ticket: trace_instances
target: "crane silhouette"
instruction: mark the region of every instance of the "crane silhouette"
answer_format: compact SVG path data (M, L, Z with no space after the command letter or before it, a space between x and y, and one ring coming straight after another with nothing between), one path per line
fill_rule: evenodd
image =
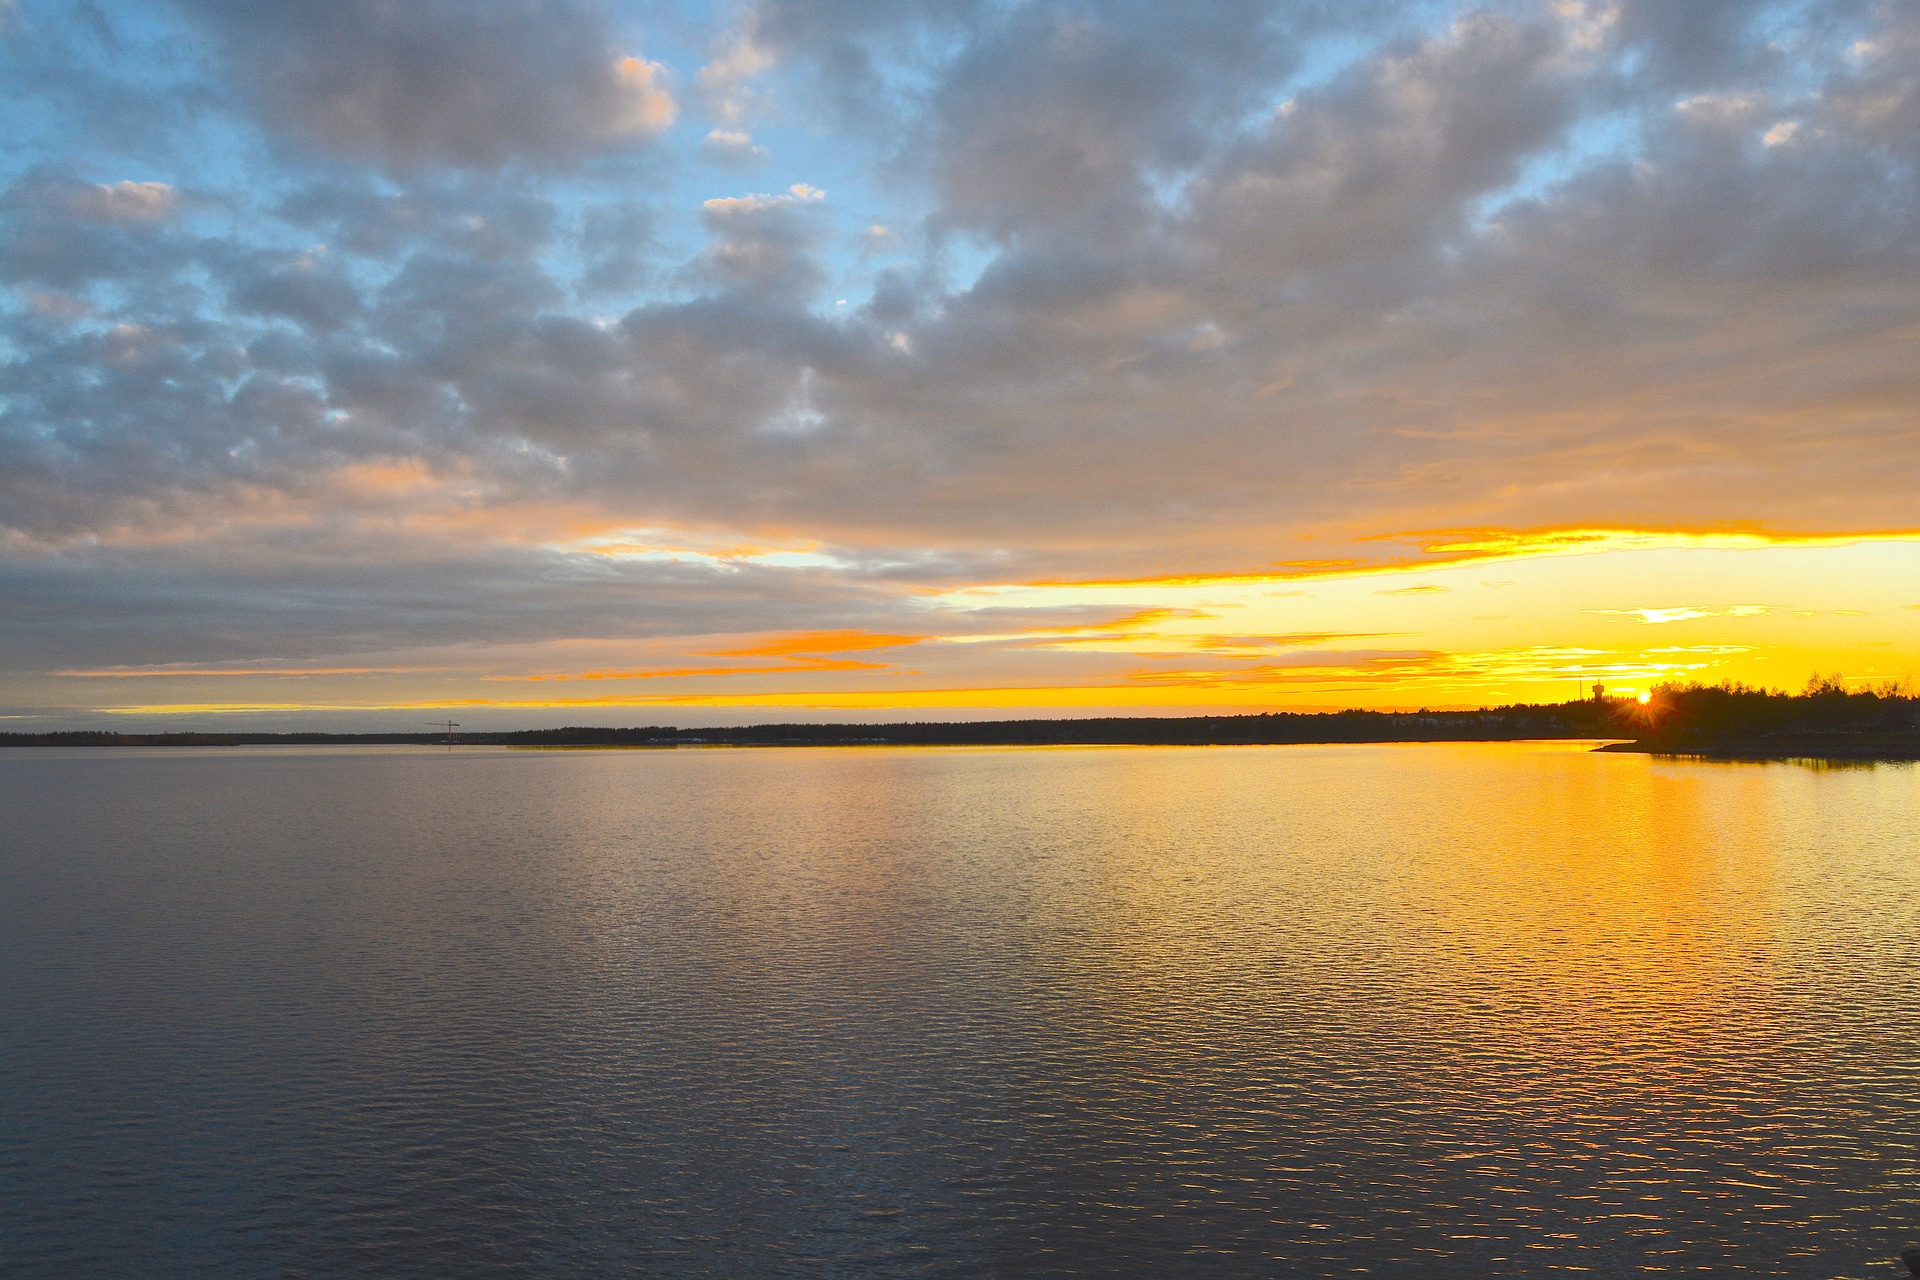
M459 727L459 723L449 720L444 722L426 722L432 727L444 729L447 735L446 745L453 746L458 736L453 732Z

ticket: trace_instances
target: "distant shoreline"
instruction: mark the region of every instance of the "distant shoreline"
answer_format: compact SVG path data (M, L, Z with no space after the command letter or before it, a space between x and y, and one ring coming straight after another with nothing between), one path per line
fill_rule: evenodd
M1606 705L1583 702L1554 706L1521 706L1462 712L1394 712L1262 713L1236 716L1130 717L944 722L781 724L695 728L660 726L613 728L579 726L513 731L458 732L452 740L461 745L550 747L804 746L1221 745L1257 745L1619 738ZM450 741L446 733L178 732L135 734L104 731L67 731L37 734L0 733L0 747L332 745L442 745Z
M1790 695L1735 686L1692 686L1660 690L1650 703L1599 697L1557 704L1517 704L1466 711L1384 711L1286 712L1176 717L1137 716L896 723L773 723L731 727L583 726L487 731L363 733L210 731L133 733L93 730L0 734L0 747L164 747L462 745L538 748L626 748L824 746L1322 745L1383 743L1602 740L1601 751L1735 760L1826 759L1840 761L1920 761L1920 700L1908 692L1847 691L1816 682L1806 695Z

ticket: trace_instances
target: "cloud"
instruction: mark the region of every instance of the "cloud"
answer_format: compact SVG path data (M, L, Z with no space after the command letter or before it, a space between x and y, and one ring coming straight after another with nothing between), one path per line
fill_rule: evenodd
M286 318L312 332L336 330L361 312L361 296L349 277L319 254L268 254L257 255L244 265L237 265L230 298L235 307L260 315Z
M1765 616L1773 611L1772 606L1756 605L1736 605L1718 609L1693 606L1621 609L1588 609L1587 613L1635 617L1645 624L1658 625L1720 617L1752 617Z
M760 44L749 30L735 33L720 53L698 71L696 85L710 114L725 125L736 125L751 114L753 103L749 87L751 82L774 65L775 59L772 53ZM716 134L741 136L736 129L721 128L709 134L709 142Z
M39 283L60 288L81 287L101 279L121 278L139 285L167 271L182 251L173 219L180 202L176 187L158 182L90 183L46 166L28 172L0 195L0 274L11 284Z
M769 299L802 303L825 282L825 273L813 254L819 243L819 231L809 208L825 198L822 190L797 182L787 192L707 199L702 208L702 221L712 237L700 260L706 274L724 287L746 287Z
M840 654L886 648L894 648L922 643L927 637L918 635L880 634L858 631L836 631L788 635L761 641L745 647L712 651L714 656L813 656L825 654Z
M1314 273L1398 261L1415 273L1407 284L1419 289L1432 265L1429 253L1464 231L1472 200L1513 180L1525 158L1551 143L1572 118L1578 100L1555 30L1482 13L1321 89L1289 100L1256 135L1199 176L1191 230L1251 287L1267 281L1297 284Z
M673 124L678 115L678 106L665 84L666 72L662 65L629 54L618 59L614 66L614 76L618 89L615 99L619 105L603 127L603 136L614 138L650 137L661 132Z
M707 134L701 146L702 156L719 163L733 165L751 165L764 161L768 154L765 149L756 144L749 133L739 129L717 128Z
M662 66L621 49L598 6L564 0L508 0L479 7L436 0L396 5L377 0L354 0L320 5L286 5L263 0L182 0L217 41L233 77L262 119L274 129L313 147L403 170L431 164L491 169L515 158L538 164L566 161L583 153L654 137L672 124L678 111Z
M1214 7L1206 23L1194 23L1166 8L1130 6L1110 12L1022 5L1002 26L985 33L958 58L932 98L926 147L942 197L942 218L1004 238L1072 225L1081 234L1121 235L1139 231L1149 206L1148 172L1159 167L1190 163L1204 153L1203 129L1246 105L1249 90L1285 62L1285 47L1265 5L1232 2Z
M161 182L123 180L112 184L95 184L71 190L67 206L78 216L109 222L147 222L165 218L173 214L177 201L177 192L171 185Z
M1641 76L1661 90L1724 83L1733 78L1750 78L1771 71L1778 55L1758 34L1766 17L1763 7L1729 0L1626 0L1612 7L1611 24L1620 41L1639 56Z
M584 261L576 288L586 297L624 293L644 286L659 274L654 259L659 213L651 204L627 200L616 200L592 205L583 216L577 245Z

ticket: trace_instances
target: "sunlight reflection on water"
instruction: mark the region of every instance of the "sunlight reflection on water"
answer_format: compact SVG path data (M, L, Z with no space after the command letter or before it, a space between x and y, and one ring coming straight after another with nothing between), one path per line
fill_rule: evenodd
M10 752L0 766L9 833L0 860L0 1253L10 1274L1358 1275L1720 1272L1817 1277L1878 1274L1920 1231L1913 1119L1920 1113L1920 851L1912 767L1835 771L1593 755L1576 743L1255 748L537 752L472 749Z

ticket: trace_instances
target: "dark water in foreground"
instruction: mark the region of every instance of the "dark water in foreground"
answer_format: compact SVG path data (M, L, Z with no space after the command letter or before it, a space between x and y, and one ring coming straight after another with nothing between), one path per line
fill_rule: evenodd
M8 752L0 761L0 1272L9 1276L1113 1276L1892 1275L1895 1252L1920 1234L1920 773L1672 763L1545 744L1190 749L521 752L475 749Z

